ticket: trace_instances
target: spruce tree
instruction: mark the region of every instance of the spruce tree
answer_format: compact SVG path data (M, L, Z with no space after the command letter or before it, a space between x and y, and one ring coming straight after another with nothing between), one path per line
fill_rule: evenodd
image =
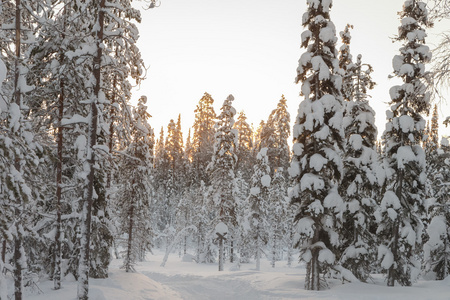
M237 131L233 128L236 111L232 105L234 99L233 95L229 95L222 105L221 113L215 126L216 130L214 148L212 159L208 167L208 171L211 184L209 192L216 217L213 226L219 223L223 223L231 229L236 226L236 205L234 197L233 188L235 176L234 172L237 159L236 148L238 136ZM219 239L219 271L223 271L223 259L224 249L223 240Z
M260 261L263 251L263 247L268 243L269 235L269 226L270 226L268 218L269 210L269 189L271 181L269 162L267 153L268 149L263 147L258 154L256 159L256 163L253 169L253 174L250 183L250 192L246 202L248 203L246 214L246 219L248 226L248 235L251 241L252 248L256 258L256 270L260 271Z
M253 147L253 132L251 126L248 124L246 115L242 110L238 115L234 128L238 131L238 140L237 151L238 159L236 167L236 171L242 173L244 180L249 180L251 176L251 172L253 163L252 155Z
M193 136L192 140L193 154L192 163L195 174L195 181L198 183L202 181L208 184L208 178L206 168L211 160L213 154L214 140L216 115L213 107L214 99L206 92L200 100L195 110L195 118L193 126Z
M277 169L284 170L286 172L289 165L290 157L290 152L288 144L288 139L290 135L290 115L287 109L287 102L283 94L277 105L277 108L272 111L268 119L266 126L266 130L269 130L270 139L264 147L269 147L268 152L271 171L273 174Z
M345 206L343 225L341 229L342 242L339 253L341 266L351 271L355 277L364 282L369 278L373 261L376 256L374 249L375 243L375 236L372 232L373 214L376 208L376 202L373 198L373 191L376 187L377 183L375 171L378 157L376 151L377 130L375 124L375 112L370 106L368 101L369 97L367 93L375 84L371 78L372 66L361 63L361 55L358 55L356 63L352 63L352 56L350 52L350 46L351 36L349 30L353 26L347 25L345 29L341 34L343 45L340 50L339 63L344 72L342 90L342 94L345 100L344 104L345 108L343 126L345 134L344 175L339 190L344 200Z
M394 56L393 61L394 75L403 80L403 85L393 86L390 90L390 109L387 113L387 123L384 135L386 140L385 163L389 168L386 172L391 175L386 179L386 190L381 201L379 209L376 214L378 225L377 234L380 238L381 243L378 249L378 256L382 268L387 274L387 286L394 286L396 281L401 285L409 286L416 280L420 272L421 265L417 258L417 252L421 249L423 224L421 218L424 213L424 187L426 178L425 169L426 165L424 152L421 144L426 123L421 114L428 114L430 96L427 91L425 65L431 58L431 53L425 43L426 32L425 27L429 25L426 4L420 1L408 0L403 4L403 10L400 14L401 24L397 40L403 43L399 55Z
M427 240L423 247L424 253L424 270L426 274L433 274L437 280L444 280L450 273L450 190L450 153L449 148L444 146L435 152L430 163L430 169L433 168L428 175L432 185L430 195L431 204L429 208L429 217L430 221L426 228Z
M336 264L335 249L339 246L340 240L337 229L341 226L341 222L343 210L343 202L338 192L338 185L341 179L343 168L341 158L343 147L343 138L342 121L343 115L341 90L342 78L339 72L338 54L335 46L337 39L334 25L330 20L330 12L332 1L307 1L308 7L302 19L303 26L308 28L301 35L301 45L307 50L301 56L297 70L296 82L302 82L301 93L305 98L300 104L293 131L294 142L293 149L293 156L289 172L294 184L289 196L293 205L298 203L294 220L296 233L295 242L301 253L299 258L307 264L305 288L309 290L319 290L324 286L320 281L320 275L327 273L330 267Z

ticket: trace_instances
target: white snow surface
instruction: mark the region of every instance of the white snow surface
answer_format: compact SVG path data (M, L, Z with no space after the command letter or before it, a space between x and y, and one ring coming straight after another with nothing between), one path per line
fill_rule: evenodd
M295 263L299 254L295 254L293 267L287 267L286 261L278 261L275 268L271 268L270 261L265 258L261 259L261 271L256 271L254 262L241 265L240 269L232 270L234 265L226 261L224 271L218 273L216 264L198 264L194 262L186 262L176 253L171 254L165 267L159 266L165 254L159 251L155 251L155 255L148 255L146 262L139 263L136 267L137 273L128 273L120 269L121 260L114 260L110 266L109 279L90 279L89 300L121 300L125 299L136 300L176 300L181 299L204 300L209 299L220 300L229 299L237 300L241 299L250 300L283 299L310 299L333 300L337 299L356 300L362 299L369 300L381 299L386 300L400 300L423 299L442 300L447 299L450 292L450 276L442 281L428 281L420 280L411 287L387 287L384 278L380 275L374 274L372 283L350 283L342 284L340 280L329 279L329 289L321 291L304 291L305 265ZM24 299L31 300L47 300L76 299L76 283L73 279L65 278L62 283L62 289L56 291L52 289L52 282L44 279L38 285L43 293L37 294L25 289ZM13 283L8 281L8 288L12 294ZM324 252L321 258L330 258Z

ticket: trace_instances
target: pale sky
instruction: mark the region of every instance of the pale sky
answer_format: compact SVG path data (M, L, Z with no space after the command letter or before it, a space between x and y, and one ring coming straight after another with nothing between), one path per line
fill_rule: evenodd
M139 89L135 89L133 99L145 94L148 98L148 110L152 117L150 123L158 137L162 125L166 133L170 119L176 120L180 112L184 139L194 120L194 109L205 92L211 94L214 100L214 107L217 113L228 95L233 93L235 100L233 104L237 111L244 111L250 123L256 128L261 120L267 120L270 113L276 106L283 93L286 98L293 126L299 105L303 98L299 96L301 84L294 84L298 60L305 49L300 47L300 37L304 29L301 24L301 18L306 9L306 0L162 0L161 6L151 10L142 10L143 22L139 24L140 38L138 44L145 62L149 68L147 76ZM370 102L376 113L376 123L380 137L386 122L385 113L389 99L389 88L401 81L387 78L392 72L392 57L399 52L400 43L393 43L390 38L396 35L400 21L397 14L402 8L404 0L380 0L374 1L352 0L336 0L331 11L331 19L335 25L338 36L347 23L354 25L350 48L355 61L358 54L362 54L363 62L371 64L374 68L373 78L378 84L370 93L372 97ZM448 29L442 24L437 24L433 30L428 30L427 44L433 49L438 40L436 34ZM441 108L440 121L450 113L449 105ZM135 2L136 7L142 7L143 2Z

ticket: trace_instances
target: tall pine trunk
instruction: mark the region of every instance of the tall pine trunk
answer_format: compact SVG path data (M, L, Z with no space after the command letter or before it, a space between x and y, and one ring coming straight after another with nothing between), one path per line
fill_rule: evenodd
M89 116L88 139L86 164L89 171L85 188L81 224L81 240L80 244L81 248L80 252L79 273L77 296L79 300L88 300L89 284L90 254L91 222L91 218L93 198L93 193L95 174L95 159L94 148L97 143L98 113L98 108L101 80L101 68L102 48L104 21L105 0L101 0L98 5L98 13L97 22L98 28L96 32L96 54L93 60L93 73L95 80L94 92L91 105L91 111Z

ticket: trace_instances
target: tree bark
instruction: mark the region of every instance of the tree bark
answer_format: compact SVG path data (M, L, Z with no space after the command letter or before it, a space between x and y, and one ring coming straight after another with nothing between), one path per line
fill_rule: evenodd
M127 251L125 268L126 272L128 272L132 271L132 265L131 267L132 261L132 255L133 229L134 223L133 225L134 211L134 205L131 205L129 211L129 221L128 234Z
M224 267L223 265L224 261L224 250L223 239L219 237L219 256L218 269L219 271L223 271Z
M54 284L54 289L57 290L61 288L61 226L62 228L61 219L61 210L62 188L62 179L63 157L63 128L61 123L64 115L64 100L65 96L64 91L64 87L65 83L62 74L60 74L60 90L58 108L58 121L57 144L57 158L56 191L56 226L55 239L54 268L53 278ZM63 17L62 41L65 37L64 32L65 28L66 6L64 6ZM60 53L60 65L63 65L63 53Z
M13 273L14 279L14 288L15 300L22 300L22 272L23 268L22 263L22 238L21 213L20 208L24 205L20 195L17 195L14 212L14 224L16 231L14 238L14 269ZM15 103L21 108L21 92L19 84L20 70L20 64L19 60L21 56L21 0L16 0L15 3L16 7L15 14L15 56L15 63L14 92ZM15 169L20 173L21 169L20 163L20 159L17 155L15 158L14 165ZM20 127L16 135L20 135Z

